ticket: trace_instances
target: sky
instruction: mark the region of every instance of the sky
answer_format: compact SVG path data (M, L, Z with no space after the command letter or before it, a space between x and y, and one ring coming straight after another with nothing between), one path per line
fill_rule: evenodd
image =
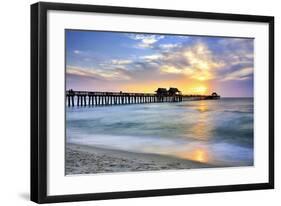
M215 91L223 97L253 97L254 48L254 39L244 38L231 38L223 37L155 34L113 32L70 30L66 30L66 89L86 91L133 92L147 92L152 93L160 87L163 88L176 87L184 94L210 94Z

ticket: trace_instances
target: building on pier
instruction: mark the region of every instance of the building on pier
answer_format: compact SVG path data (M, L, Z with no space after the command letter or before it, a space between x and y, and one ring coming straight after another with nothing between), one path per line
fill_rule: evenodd
M155 91L157 96L164 96L168 95L168 92L166 88L159 88Z
M181 95L181 91L180 91L176 88L170 87L168 91L166 88L159 88L155 91L156 93L156 95L161 96L168 96Z
M168 91L168 95L172 96L175 95L181 95L181 91L180 91L176 88L174 88L170 87Z

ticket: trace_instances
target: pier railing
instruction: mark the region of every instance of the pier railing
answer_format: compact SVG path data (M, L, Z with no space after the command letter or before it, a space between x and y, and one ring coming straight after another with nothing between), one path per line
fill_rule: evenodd
M108 106L115 105L136 104L153 103L174 102L189 101L196 100L219 99L220 96L204 95L185 95L179 94L167 95L169 94L164 95L152 93L139 93L117 92L107 92L85 91L77 91L68 90L66 93L66 102L67 106Z

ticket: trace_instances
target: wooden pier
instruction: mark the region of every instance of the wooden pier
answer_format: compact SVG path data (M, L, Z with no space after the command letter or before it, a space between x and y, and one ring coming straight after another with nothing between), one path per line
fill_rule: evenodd
M67 106L109 106L116 105L139 104L151 103L178 102L184 101L201 100L205 100L218 99L221 97L215 93L211 95L182 95L180 92L176 93L136 93L114 92L97 92L83 91L79 91L67 90L66 93L66 102Z

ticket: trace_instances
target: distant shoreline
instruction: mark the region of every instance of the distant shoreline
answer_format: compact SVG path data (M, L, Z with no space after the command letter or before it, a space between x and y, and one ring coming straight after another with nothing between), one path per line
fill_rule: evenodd
M67 143L66 146L66 150L65 171L66 175L83 174L103 173L122 172L144 171L167 170L184 169L205 168L218 167L213 165L203 163L190 160L181 159L174 157L162 155L138 153L123 151L101 148L90 146Z

